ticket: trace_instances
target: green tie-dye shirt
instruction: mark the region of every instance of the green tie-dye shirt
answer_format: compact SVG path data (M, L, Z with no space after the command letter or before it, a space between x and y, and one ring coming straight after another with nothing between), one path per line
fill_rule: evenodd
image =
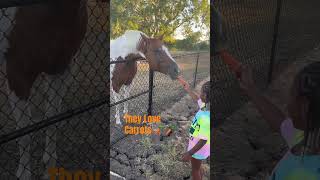
M192 149L198 142L200 139L205 140L207 141L205 145L195 153L192 156L193 158L201 160L208 158L210 154L210 111L204 111L202 110L205 104L199 98L198 103L199 107L199 111L196 114L192 122L191 126L189 130L190 136L188 148L188 151Z

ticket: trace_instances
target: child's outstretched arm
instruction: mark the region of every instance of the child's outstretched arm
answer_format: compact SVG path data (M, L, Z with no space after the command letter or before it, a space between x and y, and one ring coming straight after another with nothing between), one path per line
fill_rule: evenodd
M256 106L259 111L264 118L269 124L272 128L272 129L276 131L280 131L280 127L283 120L285 120L285 114L276 106L270 101L258 92L257 88L254 83L252 73L252 69L247 66L245 66L241 68L241 77L240 84L241 88L245 91Z
M181 77L178 77L179 82L183 85L184 88L194 101L198 101L199 97L200 98L198 94L190 89L190 87L188 83L180 76Z

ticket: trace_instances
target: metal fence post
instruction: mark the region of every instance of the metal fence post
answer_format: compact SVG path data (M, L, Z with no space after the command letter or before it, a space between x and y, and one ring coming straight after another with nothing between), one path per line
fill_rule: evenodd
M197 57L195 70L194 75L193 85L194 89L196 85L196 78L197 74L198 64L199 56L200 52L198 52Z
M273 71L275 56L277 41L278 37L279 25L280 14L281 12L282 0L277 0L277 8L275 18L274 30L273 35L272 49L271 50L270 61L268 77L268 84L270 84L272 80Z
M148 115L152 115L152 111L153 95L153 86L154 72L153 70L149 70L149 94L148 103L149 101L148 108Z

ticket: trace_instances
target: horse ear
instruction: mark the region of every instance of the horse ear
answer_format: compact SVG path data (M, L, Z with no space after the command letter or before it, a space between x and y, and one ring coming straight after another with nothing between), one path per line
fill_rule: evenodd
M158 39L163 40L164 34L161 34L158 38Z
M148 37L141 33L140 32L141 37L145 40L148 40Z

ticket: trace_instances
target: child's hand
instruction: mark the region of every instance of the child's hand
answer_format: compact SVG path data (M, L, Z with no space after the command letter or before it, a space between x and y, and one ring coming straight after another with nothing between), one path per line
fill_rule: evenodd
M183 87L187 92L190 88L190 87L188 83L187 83L183 85Z
M182 161L189 162L187 161L191 161L191 157L193 157L187 152L185 152L182 156Z
M182 84L184 89L186 90L190 89L190 87L188 83L180 76L177 78L180 83L181 84Z

